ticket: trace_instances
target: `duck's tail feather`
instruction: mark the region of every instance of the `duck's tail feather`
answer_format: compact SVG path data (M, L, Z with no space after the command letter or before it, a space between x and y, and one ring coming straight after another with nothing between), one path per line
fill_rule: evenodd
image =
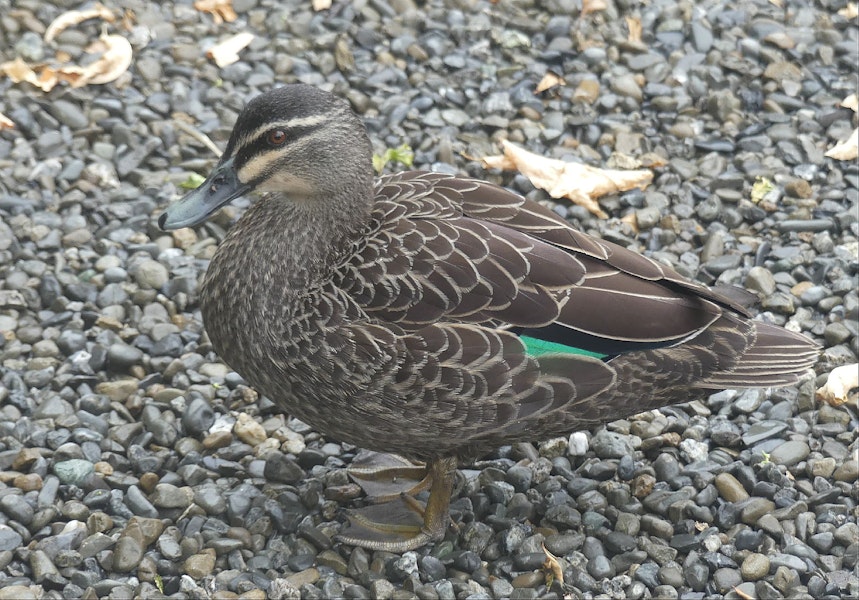
M695 384L699 388L718 389L786 386L797 382L817 362L820 352L820 346L810 339L801 334L792 332L777 326L754 321L754 335L746 349L730 369L713 372Z

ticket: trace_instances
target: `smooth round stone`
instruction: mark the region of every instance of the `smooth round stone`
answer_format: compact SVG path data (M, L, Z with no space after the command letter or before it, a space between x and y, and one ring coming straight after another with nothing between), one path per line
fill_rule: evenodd
M743 522L750 525L754 525L761 517L772 512L775 508L775 504L770 500L764 498L752 497L744 505L741 512L741 518Z
M214 551L211 551L193 555L187 558L183 564L183 569L185 573L194 579L200 580L210 575L214 569L216 557Z
M61 483L75 485L81 485L94 471L94 466L91 462L81 459L72 459L53 464L53 473L57 476Z
M770 454L769 460L774 463L786 466L792 466L804 460L810 453L810 449L807 443L800 441L795 441L791 440L784 443L776 447Z
M741 572L743 580L748 581L756 581L763 578L769 574L770 562L765 555L757 553L750 553L743 561L741 567Z
M113 569L119 572L130 572L137 568L143 557L144 549L140 541L130 536L120 536L113 550Z
M625 436L605 430L601 430L591 438L590 445L598 457L603 459L614 458L620 458L624 456L633 454L634 450L628 438Z
M735 503L749 498L749 494L740 482L730 473L721 473L715 477L714 484L722 497L729 502Z
M167 268L159 262L152 260L145 260L137 264L132 273L135 280L142 288L154 289L156 290L160 289L167 283L169 275Z

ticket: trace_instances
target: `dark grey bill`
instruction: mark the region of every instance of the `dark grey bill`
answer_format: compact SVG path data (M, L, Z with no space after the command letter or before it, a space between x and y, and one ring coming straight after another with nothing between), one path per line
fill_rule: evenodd
M171 205L159 216L158 223L161 229L170 230L198 225L220 208L232 200L250 191L250 186L240 183L237 177L232 157L219 163L207 179L198 187Z

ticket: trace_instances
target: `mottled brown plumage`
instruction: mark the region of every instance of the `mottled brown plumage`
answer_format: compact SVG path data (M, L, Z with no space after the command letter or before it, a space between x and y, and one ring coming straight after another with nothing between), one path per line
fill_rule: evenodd
M443 534L451 477L457 460L470 460L502 444L550 437L667 404L686 401L709 389L789 385L816 362L818 346L803 336L750 319L744 308L725 296L682 277L669 268L633 252L576 231L549 209L488 183L441 174L410 171L373 180L370 147L363 126L343 101L312 87L297 85L276 89L253 100L241 114L223 158L208 181L160 217L163 228L194 225L232 198L253 190L263 193L231 230L211 262L201 290L201 311L213 346L230 366L286 411L336 439L363 447L429 461L442 481L433 489L423 533L389 544L366 542L368 546L402 551L438 538Z

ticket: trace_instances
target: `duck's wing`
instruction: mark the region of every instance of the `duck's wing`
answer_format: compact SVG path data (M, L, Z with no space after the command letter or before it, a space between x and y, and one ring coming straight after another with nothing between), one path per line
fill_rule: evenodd
M405 172L378 180L374 229L343 271L341 285L373 318L413 331L440 322L477 323L513 328L541 349L555 343L603 355L668 346L693 338L718 319L726 308L744 314L742 307L636 253L578 232L547 208L488 183L436 173Z

